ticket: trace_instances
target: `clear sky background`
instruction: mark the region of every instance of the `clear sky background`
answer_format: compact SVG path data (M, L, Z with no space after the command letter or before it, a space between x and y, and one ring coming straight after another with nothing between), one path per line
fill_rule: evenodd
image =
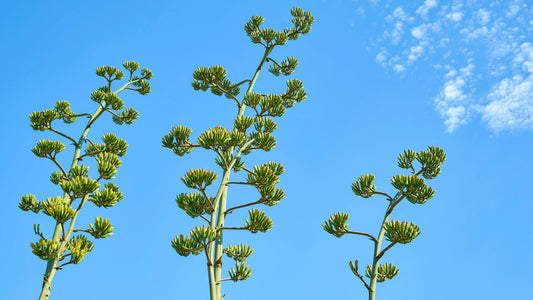
M372 243L358 235L336 238L323 231L322 223L339 210L350 213L350 229L376 234L387 203L382 197L363 199L354 195L349 186L362 174L373 173L379 190L393 194L390 177L403 171L396 166L396 156L405 149L420 151L431 145L442 147L448 155L440 176L429 182L437 193L425 206L402 203L393 214L393 219L413 221L423 232L412 244L395 246L382 261L395 263L401 271L397 277L378 286L378 299L524 299L532 294L533 242L531 182L533 134L533 6L526 1L303 1L126 1L17 1L4 4L0 25L2 101L1 136L3 208L0 212L1 256L4 260L0 281L3 299L37 299L46 263L31 253L30 243L38 240L31 227L38 222L47 237L51 235L54 222L48 217L18 210L19 197L29 192L41 199L62 194L47 178L56 169L50 161L35 157L30 150L39 139L57 137L30 129L28 113L53 107L55 100L69 100L75 113L92 112L98 107L88 96L104 81L93 72L100 65L119 65L132 59L153 70L152 93L146 96L124 93L122 99L140 112L140 118L131 126L115 126L108 116L99 120L88 135L94 141L108 131L128 141L128 153L114 181L126 197L112 209L99 209L90 204L82 211L76 226L84 228L98 215L111 219L116 232L111 238L95 241L95 249L78 265L69 265L55 275L51 300L84 299L208 299L205 256L181 258L169 245L176 234L186 234L201 221L191 219L175 205L175 195L188 191L179 178L192 167L218 170L212 153L201 149L181 158L161 146L161 138L175 125L191 126L194 136L216 125L231 126L237 109L231 100L191 89L192 73L198 66L223 65L234 83L251 77L260 59L263 47L251 43L242 28L251 15L263 15L265 26L280 30L291 25L290 9L296 5L312 12L316 20L310 34L276 49L271 57L281 59L291 54L300 60L300 66L290 78L302 79L309 97L278 119L277 146L272 152L256 152L247 158L248 166L272 160L286 165L279 185L288 195L278 206L264 208L275 223L268 233L227 232L225 243L249 243L256 249L248 262L254 272L246 282L223 282L224 299L365 299L367 291L349 269L347 261L358 259L363 266L372 261ZM276 94L284 91L286 77L277 78L265 71L259 77L255 91ZM229 192L229 203L245 203L257 198L254 188L233 185ZM82 119L73 125L56 124L57 128L79 137ZM225 225L241 226L246 210L230 215ZM63 165L71 162L72 146L59 156ZM95 162L87 162L95 173ZM233 265L225 258L225 269Z

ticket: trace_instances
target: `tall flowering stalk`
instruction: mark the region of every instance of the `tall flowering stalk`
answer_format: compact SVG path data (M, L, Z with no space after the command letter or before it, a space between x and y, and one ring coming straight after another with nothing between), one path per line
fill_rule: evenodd
M112 115L113 120L117 125L132 124L140 115L134 108L124 108L124 103L118 94L126 90L133 90L144 96L150 92L150 81L152 73L149 69L141 68L139 76L134 75L139 68L137 62L129 61L122 64L129 74L128 81L116 90L112 91L112 82L122 80L125 72L111 66L104 66L96 69L96 74L106 80L106 84L93 92L90 98L99 105L94 113L75 114L72 110L68 101L57 101L52 109L34 112L29 116L32 129L52 132L67 140L74 147L73 156L70 167L66 169L60 163L56 156L67 148L62 142L43 139L31 150L37 157L49 159L59 169L51 174L50 181L61 188L63 196L48 197L43 201L37 200L36 196L29 194L22 196L18 207L24 211L41 212L55 220L54 231L51 238L46 238L38 223L34 225L34 233L39 236L39 240L31 245L33 254L47 263L39 300L47 300L50 296L52 281L57 271L70 264L78 264L83 260L86 254L93 250L94 244L86 237L89 235L96 239L107 238L113 234L113 228L108 218L96 217L94 222L85 229L75 228L75 222L81 210L88 201L99 207L110 208L124 198L117 186L110 182L105 183L102 189L100 181L113 179L122 161L118 158L125 155L128 146L126 142L110 132L102 136L103 143L94 143L87 137L90 130L97 120L106 112ZM52 126L53 121L61 119L69 125L81 117L87 117L88 121L79 138L75 139ZM89 167L78 163L85 159L94 158L97 166L97 179L92 179L89 175Z
M364 236L374 243L374 248L372 264L367 266L364 275L370 280L369 284L359 271L358 259L348 264L355 276L359 278L368 291L369 299L375 300L376 284L391 279L398 274L399 269L390 263L380 264L380 260L389 249L398 244L406 244L412 242L420 233L420 229L416 224L389 219L394 208L404 199L414 204L423 204L433 197L435 191L426 184L424 179L432 180L442 172L440 166L446 160L446 155L443 150L437 147L429 146L427 150L417 153L411 150L406 150L398 156L398 167L411 171L411 175L396 175L391 180L391 184L397 191L394 196L376 190L376 186L373 185L374 175L370 174L360 176L356 182L352 184L352 190L356 196L367 198L377 195L384 196L388 202L384 217L377 237L366 233L352 231L348 229L348 223L349 215L345 213L335 213L323 226L325 231L339 238L345 234L352 234ZM389 243L386 247L381 249L384 237ZM420 165L418 172L413 164L416 159Z
M233 129L217 126L200 134L196 144L190 141L191 129L184 126L175 126L162 140L163 147L170 148L177 156L183 156L198 147L213 151L216 156L215 163L223 169L216 195L208 196L207 187L213 184L218 176L217 172L201 169L191 169L181 179L187 187L198 191L179 194L176 198L177 206L192 218L200 218L205 222L202 226L194 228L189 235L178 235L170 244L180 256L205 254L209 281L210 300L222 300L221 283L228 280L237 281L247 279L251 274L251 269L244 262L253 252L251 246L242 244L223 246L224 230L247 230L253 233L268 231L274 223L264 212L254 208L248 211L249 216L240 227L225 226L226 216L238 209L261 205L273 206L285 197L284 191L275 187L285 169L281 163L270 162L247 169L242 158L256 150L270 151L277 145L273 133L277 127L273 117L281 117L288 109L307 98L301 81L294 79L288 80L286 92L279 95L253 92L254 85L265 63L270 63L269 71L276 76L292 74L298 65L298 60L292 56L278 62L272 58L271 54L275 47L284 45L288 40L297 40L300 36L308 33L314 20L311 14L299 8L291 9L293 27L278 31L268 28L260 28L264 20L261 16L254 16L245 24L245 31L254 43L264 46L264 53L252 77L234 84L226 78L227 72L222 66L201 67L194 72L192 86L196 90L209 91L218 96L223 95L234 102L238 110ZM259 193L258 199L253 202L228 205L228 186L237 184L253 186ZM223 254L235 260L235 266L228 271L230 277L222 278ZM244 171L246 175L244 181L229 181L232 169L235 173ZM248 85L243 97L239 98L240 85ZM245 107L250 107L252 116L245 116Z

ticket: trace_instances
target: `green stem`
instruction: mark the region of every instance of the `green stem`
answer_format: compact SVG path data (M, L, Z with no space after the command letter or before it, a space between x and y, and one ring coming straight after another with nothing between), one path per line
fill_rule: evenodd
M214 281L209 274L210 292L211 300L221 300L221 286L220 282L221 278L223 246L223 230L220 230L218 237L215 241L215 245L211 244L208 248L209 255L211 255L211 259L215 264L212 266L208 266L208 273L213 272L214 274ZM224 171L222 180L219 187L217 194L214 200L214 210L211 215L211 221L210 228L217 230L218 229L222 228L225 220L225 215L227 195L227 191L230 174L234 160L230 167ZM246 93L250 93L252 91L263 65L274 47L267 47L261 61L258 66L250 83ZM242 104L239 108L237 118L243 116L246 105ZM236 157L252 142L251 141L242 147L240 152L236 156ZM233 153L234 147L229 150Z
M48 260L43 280L43 284L39 300L48 300L50 293L52 281L55 275L57 264L61 257L61 253L59 250L53 260ZM75 145L75 150L69 172L77 165L83 144L92 124L101 116L104 111L103 105L100 105L92 115L87 124L78 141ZM52 241L59 241L61 233L63 232L61 223L57 222L52 237ZM64 193L62 200L66 203L70 203L70 198L68 193ZM134 83L130 81L121 88L113 93L116 95L129 85ZM76 217L83 204L80 204L80 207L71 221L71 228L73 228ZM63 243L69 241L67 236L61 245L64 249Z
M220 283L217 287L217 280L215 274L215 268L219 262L215 254L215 250L216 246L214 245L218 239L214 243L210 243L207 248L208 262L208 270L210 293L210 300L220 300ZM213 211L211 214L210 227L213 230L217 230L216 223L217 225L217 212L222 198L225 191L226 183L229 181L230 171L224 169L222 180L214 200L214 204ZM219 238L222 239L222 232L219 233ZM220 268L222 264L222 259L220 258Z
M392 212L394 207L404 198L402 191L399 191L395 196L389 203L376 241L375 242L375 247L374 249L373 260L371 278L369 292L369 300L375 300L376 287L377 279L377 274L379 263L380 258L381 258L380 254L381 246L385 232L385 223L388 222L390 216Z
M225 186L221 199L217 217L217 228L220 229L220 233L215 241L214 257L215 257L214 271L216 284L216 293L220 300L221 294L221 285L220 283L222 270L222 266L223 238L223 230L225 218L224 217L224 212L226 208L227 196L227 186ZM229 178L229 175L231 168L227 172Z
M48 262L47 268L47 272L44 277L43 284L39 300L45 300L49 299L51 288L52 281L58 268L57 266L62 257L62 254L65 250L67 244L74 229L74 225L77 217L80 211L88 199L89 195L85 195L70 222L70 224L64 239L61 243L54 260ZM58 227L62 228L62 224L60 222ZM48 269L50 265L50 270Z

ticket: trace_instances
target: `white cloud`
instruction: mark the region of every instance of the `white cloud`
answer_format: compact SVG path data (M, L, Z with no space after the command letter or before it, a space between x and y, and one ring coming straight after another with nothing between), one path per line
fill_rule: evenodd
M387 56L387 52L385 50L381 50L376 56L376 62L382 66L383 67L387 66L386 65Z
M481 8L476 12L476 16L480 24L484 26L488 24L490 22L491 14L488 10Z
M417 6L389 7L390 1L382 1L377 7L387 11L383 39L377 38L378 52L376 56L376 62L385 68L389 68L398 73L404 73L413 68L417 62L422 61L434 71L443 74L442 85L434 99L435 108L443 120L447 131L452 132L476 118L486 124L489 129L496 132L500 131L521 129L533 131L533 34L533 4L523 0L491 1L490 3L474 0L458 1L416 0Z
M402 7L398 7L393 11L392 15L388 15L385 19L387 22L391 22L394 20L399 20L404 21L411 22L415 20L415 18L410 16L404 11Z
M455 22L460 22L464 15L463 13L459 11L454 11L456 12L452 12L446 15L447 18Z
M533 130L533 76L531 75L525 78L518 75L511 78L506 78L497 84L488 95L489 104L485 106L482 115L482 120L486 122L490 128L497 132L504 130L521 129Z
M526 42L521 45L515 52L516 54L513 60L515 66L521 68L521 69L530 73L533 73L533 44L529 42Z
M437 5L437 1L435 0L425 0L424 4L421 6L416 10L416 14L420 15L423 18L427 18L428 13L430 9L436 7Z
M522 1L513 1L509 6L507 11L506 12L506 17L511 18L517 14L519 12L520 8L520 2Z
M394 45L399 43L401 39L404 32L404 24L401 22L396 22L394 29L390 35L391 39L391 41Z
M418 46L413 46L410 48L410 52L408 58L408 63L410 64L417 60L417 59L421 57L424 52L424 47L420 45L416 45Z
M469 83L473 74L474 65L470 63L465 67L458 70L454 69L450 70L445 76L446 81L443 88L435 100L435 105L441 116L444 120L448 132L452 132L460 126L466 124L470 113L467 109L467 106L470 100L468 94L465 93L465 88L468 87Z
M427 26L424 24L413 28L411 31L412 36L418 39L422 39L426 33L427 31Z
M395 9L392 15L398 19L403 20L408 20L409 18L409 17L405 11L404 12L403 8L399 7L400 8Z
M400 72L401 72L405 71L405 67L403 65L399 64L395 64L393 67L393 69L394 71L399 73Z

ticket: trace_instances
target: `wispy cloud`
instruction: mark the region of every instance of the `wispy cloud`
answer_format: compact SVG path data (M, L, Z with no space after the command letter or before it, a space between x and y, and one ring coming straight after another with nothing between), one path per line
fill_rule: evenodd
M420 15L423 18L427 18L429 12L432 8L436 7L438 3L437 2L436 0L425 0L423 5L421 6L416 10L416 14Z
M388 4L381 8L389 11L385 16L385 26L382 37L378 41L377 63L398 73L404 73L420 62L429 63L434 66L435 71L442 72L443 84L434 100L436 109L442 118L448 132L452 132L458 128L476 119L484 123L494 132L519 129L533 130L533 7L522 0L485 2L474 0L464 2L452 1L424 0L414 7L402 6L395 7ZM383 4L376 3L377 7Z

